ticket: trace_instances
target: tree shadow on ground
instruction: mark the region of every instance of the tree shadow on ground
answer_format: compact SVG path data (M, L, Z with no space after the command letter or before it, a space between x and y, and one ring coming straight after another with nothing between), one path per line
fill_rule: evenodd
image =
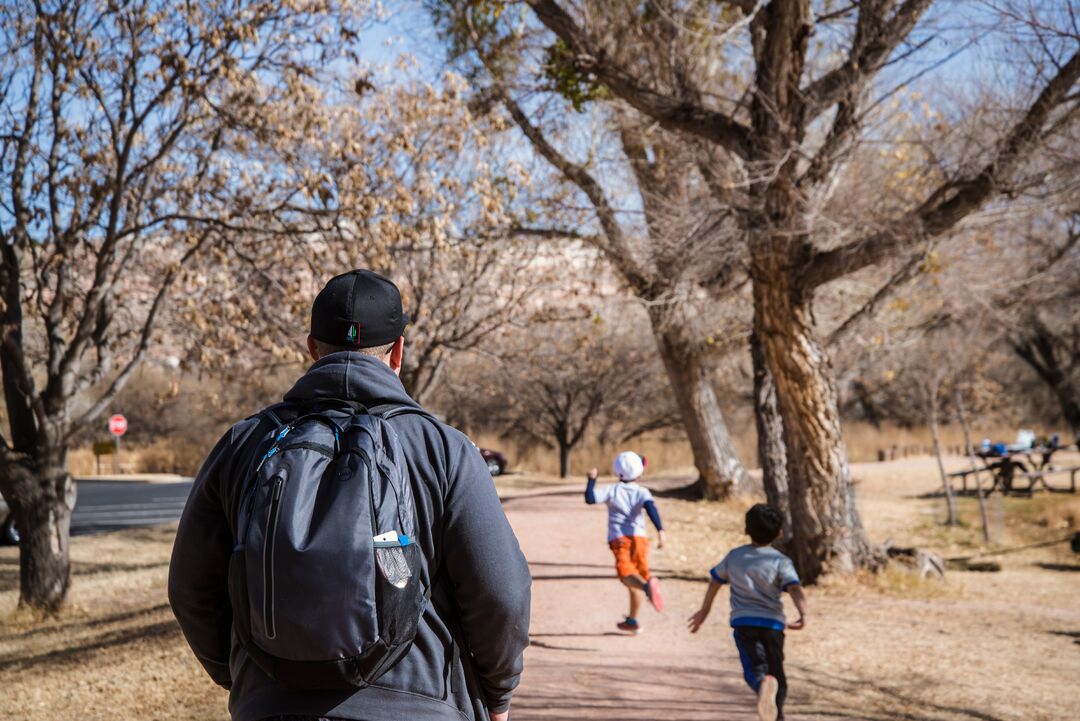
M126 563L118 563L112 562L108 563L80 562L72 562L72 573L76 576L90 576L99 574L120 572L121 573L168 568L170 562Z
M73 561L71 565L72 576L90 576L107 573L124 572L130 572L168 568L169 562L131 563L101 563ZM0 592L17 590L19 586L19 560L15 558L0 558Z
M1080 645L1080 631L1050 631L1050 635L1060 636L1073 639L1073 642L1078 645Z
M607 632L599 632L583 633L579 632L559 633L531 633L529 638L544 638L548 637L555 638L586 637L608 637L612 636L619 637L627 637L629 634L612 631Z
M651 489L654 497L665 498L693 501L699 501L704 498L705 492L704 481L700 478L688 484L670 488Z
M0 591L10 591L18 589L20 580L18 559L0 558Z
M538 561L529 561L529 567L582 568L590 568L603 569L610 572L614 570L614 563L582 563L570 561L564 562ZM664 567L652 567L651 571L657 575L666 574L671 574L670 577L675 578L676 572L672 569Z
M591 568L606 569L611 570L614 566L610 563L601 564L595 563L582 563L570 561L563 562L535 561L529 560L530 567L570 567Z
M1080 564L1047 563L1043 562L1033 564L1041 569L1061 572L1080 572Z
M501 498L501 502L504 506L527 500L535 500L539 498L549 498L575 496L580 496L583 498L584 490L551 490L553 491L533 492L527 492L517 495Z
M63 648L27 655L17 653L0 656L0 672L15 668L28 668L43 664L82 664L86 656L95 652L109 649L135 642L176 637L180 636L180 629L175 619L170 618L153 624L140 625L109 632L73 643Z
M595 653L597 649L591 648L585 648L559 645L533 639L530 639L530 647L534 647L553 650L576 652L586 652Z
M76 632L134 620L169 610L169 603L163 603L152 606L121 612L98 618L79 619L42 625L22 631L9 634L0 634L0 640L7 641L23 640L60 632Z
M540 683L524 683L515 695L513 705L514 719L524 721L658 721L662 719L685 721L749 721L756 717L752 710L752 698L739 676L702 667L673 666L645 667L635 663L615 665L596 662L596 657L575 655L559 661L529 662L533 668L541 666L538 677L545 680Z
M830 694L830 698L815 699L791 715L802 717L853 719L861 721L953 721L957 719L980 721L1008 721L1003 718L977 709L934 703L926 699L924 695L917 695L864 678L842 676L792 663L788 676L789 683L795 687L804 685ZM845 700L839 702L832 694Z
M567 573L568 574L532 575L532 582L551 581L570 581L574 580L591 581L607 581L616 580L614 575L582 574ZM668 581L682 581L690 583L708 584L709 580L708 576L674 573L665 573L656 570L652 575L658 579Z

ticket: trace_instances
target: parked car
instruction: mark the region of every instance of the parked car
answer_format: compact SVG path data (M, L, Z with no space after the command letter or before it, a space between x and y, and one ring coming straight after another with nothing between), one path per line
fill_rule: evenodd
M480 452L487 465L489 471L492 476L497 476L505 472L508 464L506 456L498 451L484 448L479 448Z
M19 535L14 522L14 518L5 500L0 495L0 545L14 545L19 543Z

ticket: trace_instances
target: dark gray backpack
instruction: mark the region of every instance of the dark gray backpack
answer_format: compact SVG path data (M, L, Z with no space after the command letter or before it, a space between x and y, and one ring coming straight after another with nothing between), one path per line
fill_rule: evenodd
M373 683L409 650L429 595L421 580L421 552L415 541L417 517L401 444L386 419L400 413L418 413L414 408L395 408L379 416L362 409L358 413L332 412L309 413L277 428L265 444L241 502L236 545L229 566L229 584L236 636L249 655L275 682L292 689L358 689Z

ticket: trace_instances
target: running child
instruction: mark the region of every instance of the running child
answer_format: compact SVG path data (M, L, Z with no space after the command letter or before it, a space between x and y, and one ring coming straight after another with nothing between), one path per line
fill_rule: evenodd
M710 570L711 580L700 609L689 618L689 630L695 634L708 617L715 597L723 585L730 585L731 624L746 682L758 696L757 712L761 721L777 721L783 718L783 704L788 690L783 665L784 629L799 630L805 627L808 610L806 598L791 560L770 545L778 539L782 530L782 518L777 510L765 504L757 504L748 511L745 518L745 530L753 542L731 550L718 565ZM790 594L799 614L798 621L786 624L782 598L784 590Z
M643 596L647 597L657 611L662 611L664 606L657 580L651 576L648 565L649 540L647 536L642 511L647 514L658 533L657 549L663 547L665 537L660 517L650 491L636 482L644 473L645 459L633 452L624 452L615 457L613 471L620 482L595 488L598 472L594 467L589 471L585 499L587 504L606 503L608 510L608 543L615 557L616 570L619 580L630 590L629 614L616 626L621 630L636 634L642 630L638 618Z

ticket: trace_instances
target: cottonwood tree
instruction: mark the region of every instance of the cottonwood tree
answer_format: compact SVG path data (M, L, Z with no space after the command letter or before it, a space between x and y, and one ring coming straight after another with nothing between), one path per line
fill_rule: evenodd
M189 366L245 373L250 365L305 362L302 339L313 296L328 278L352 267L369 267L393 279L402 290L404 308L411 317L401 381L417 401L425 402L440 383L449 354L484 347L501 329L529 324L536 311L529 300L538 289L550 289L557 275L546 240L522 237L519 227L529 202L530 178L505 147L506 120L497 116L476 118L469 110L461 79L450 73L436 84L363 76L344 89L328 87L327 112L335 116L334 128L304 138L295 151L312 179L316 191L293 201L293 211L308 221L286 235L269 238L264 233L235 238L208 263L190 272L181 314L185 327L198 327L205 341L190 347ZM261 299L273 299L275 313L266 314Z
M879 556L866 537L855 506L840 425L835 382L829 356L815 332L813 304L822 286L891 258L915 252L1009 188L1035 149L1076 119L1080 62L1076 20L1062 9L1023 25L1038 61L1016 71L1015 87L1028 87L992 142L969 146L944 171L932 191L875 227L835 228L822 215L853 145L862 137L887 81L884 71L920 49L930 37L921 24L933 0L875 0L835 8L806 0L749 0L715 3L560 3L555 0L527 0L535 18L551 32L579 71L667 129L708 143L720 153L722 167L739 171L737 206L748 247L754 290L754 330L774 382L786 446L793 536L790 547L802 578L811 582L829 567L843 570L876 564ZM745 52L716 53L701 64L724 63L743 78L736 93L713 93L690 76L682 88L660 88L617 61L626 27L647 22L673 29L634 36L671 45L703 33L740 41ZM812 35L822 44L811 52ZM1024 21L1015 14L1002 23Z
M709 305L746 278L735 226L708 189L721 183L707 148L700 143L687 144L622 103L601 104L596 112L583 113L585 104L604 98L590 89L558 47L535 46L536 32L522 32L500 3L467 3L453 6L434 4L435 15L454 43L457 60L467 66L479 107L486 103L500 104L558 179L555 196L547 198L547 215L536 220L558 224L561 215L555 207L585 202L590 211L581 221L591 230L571 232L546 227L545 233L583 239L597 249L648 312L652 332L692 450L705 496L721 499L749 487L749 477L735 450L713 384L716 338L738 334L728 327L709 327ZM668 84L678 83L679 66L659 56L653 69ZM586 132L597 129L587 148L581 148L581 136L563 126ZM679 58L696 51L696 47L679 48ZM609 149L617 160L600 160ZM575 191L570 199L564 199L566 185Z
M56 0L31 3L5 3L0 9L0 333L0 363L10 434L0 440L0 488L20 528L20 604L55 612L70 588L69 527L76 492L66 465L70 440L100 416L143 361L183 269L209 247L233 233L281 227L289 218L281 212L306 183L290 167L288 150L298 137L328 127L307 81L320 66L335 62L365 20L363 8L313 0L177 3L158 1L107 3ZM257 147L262 165L247 163Z

